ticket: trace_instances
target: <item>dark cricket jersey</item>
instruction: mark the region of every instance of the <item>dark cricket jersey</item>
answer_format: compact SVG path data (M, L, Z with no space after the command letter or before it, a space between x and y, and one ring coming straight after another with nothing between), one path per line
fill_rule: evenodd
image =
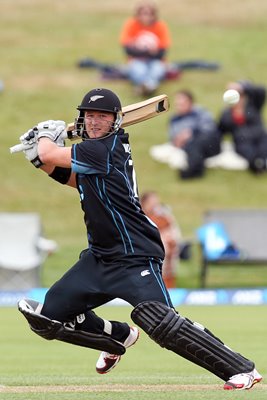
M85 222L87 228L89 247L93 254L108 260L130 256L164 257L164 250L158 229L153 222L146 217L142 210L139 202L136 178L127 134L121 129L117 134L113 134L100 139L89 139L72 146L72 171L77 174L77 187L79 191Z

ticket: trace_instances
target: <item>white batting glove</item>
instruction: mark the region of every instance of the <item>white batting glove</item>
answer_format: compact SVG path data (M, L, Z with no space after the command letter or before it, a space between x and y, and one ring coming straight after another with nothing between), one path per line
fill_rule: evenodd
M38 131L35 126L20 137L20 142L25 146L25 150L23 150L26 159L30 161L36 168L39 168L43 164L40 159L38 155Z
M67 138L66 124L64 121L58 120L49 120L42 122L38 123L37 127L36 127L38 131L38 139L45 137L49 138L51 141L55 142L58 146L62 147L66 146L65 145L64 139Z

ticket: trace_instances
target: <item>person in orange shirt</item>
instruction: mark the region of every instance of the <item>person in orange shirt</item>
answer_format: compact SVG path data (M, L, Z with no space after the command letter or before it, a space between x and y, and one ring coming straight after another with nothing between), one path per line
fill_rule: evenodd
M147 1L138 4L135 11L135 15L126 21L122 29L120 36L120 42L127 56L127 72L128 78L133 84L137 94L144 95L148 95L155 92L161 81L165 78L167 67L165 57L170 44L170 35L169 30L165 22L158 19L158 11L154 2Z

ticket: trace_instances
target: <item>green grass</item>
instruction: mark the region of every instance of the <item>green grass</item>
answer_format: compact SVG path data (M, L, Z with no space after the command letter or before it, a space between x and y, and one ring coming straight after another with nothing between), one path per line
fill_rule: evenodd
M35 386L40 390L45 386L48 390L55 386L53 393L31 393L24 389L26 393L20 393L18 388L16 393L2 393L0 387L0 399L69 399L73 398L82 399L115 399L119 397L123 399L158 399L209 399L216 400L228 397L235 399L243 399L249 393L225 393L222 389L222 381L205 370L200 368L170 352L159 347L142 332L137 345L130 349L115 370L109 374L101 376L95 373L95 364L98 352L54 341L50 342L42 339L30 331L24 318L13 308L0 308L1 323L0 340L1 345L0 384L9 387ZM182 315L205 325L234 349L256 362L257 367L266 380L267 374L265 351L267 343L267 330L265 322L266 306L255 307L241 306L196 307L183 306L179 310ZM98 312L102 317L130 322L130 307L101 307ZM249 394L250 399L264 400L267 392L266 383L255 387ZM75 386L77 393L63 393L61 386L71 387ZM140 389L128 392L126 386L119 389L118 385L138 385ZM161 393L157 389L158 385L168 385ZM153 386L148 391L141 385L149 385ZM172 390L172 385L179 385L180 389ZM98 392L90 392L96 385ZM197 385L205 385L201 389Z
M110 0L103 3L94 1L86 2L82 0L58 2L51 0L22 0L12 1L2 0L0 20L1 40L1 63L0 78L5 82L5 91L0 94L1 110L0 116L1 130L0 163L1 178L0 211L35 211L40 213L46 235L57 241L60 247L58 254L48 260L45 265L43 285L48 286L74 262L79 251L85 246L85 232L77 194L70 188L61 187L25 162L22 154L10 155L8 148L18 142L18 137L39 121L49 119L63 119L69 122L76 117L76 108L85 92L94 87L104 85L117 92L120 96L124 105L138 101L127 82L102 82L97 71L81 70L76 67L77 61L87 55L102 61L123 63L124 58L118 43L118 35L125 18L130 15L133 4L119 0ZM181 181L173 170L152 160L148 155L150 146L167 141L167 120L172 112L172 102L175 90L183 88L191 89L195 94L198 102L207 107L217 116L222 106L222 94L228 81L245 78L258 82L267 82L267 73L264 48L267 35L266 17L267 5L266 0L237 0L227 7L226 2L209 0L178 2L166 0L159 3L162 17L168 22L173 39L169 59L179 61L197 59L216 61L221 64L221 69L215 72L201 71L189 71L184 73L179 80L163 83L159 92L168 94L171 101L170 113L133 127L129 129L140 191L158 189L163 201L171 205L185 237L195 238L195 230L202 222L203 212L209 208L265 208L267 195L267 175L255 177L246 171L209 170L203 179L187 182ZM194 259L181 265L177 282L178 286L197 287L200 261L198 252L194 251ZM231 280L231 273L224 270L225 281L211 279L210 285L224 285ZM267 285L266 274L262 274L261 284ZM253 276L253 268L245 270L249 277ZM240 285L248 285L243 280Z

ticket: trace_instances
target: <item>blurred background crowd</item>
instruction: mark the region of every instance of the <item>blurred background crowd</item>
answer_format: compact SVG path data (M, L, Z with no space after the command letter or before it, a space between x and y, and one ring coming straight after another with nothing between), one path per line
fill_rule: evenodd
M41 283L46 287L59 276L67 258L71 258L84 244L82 227L77 224L79 211L73 204L74 194L70 191L67 195L57 187L54 192L48 191L45 182L39 179L19 155L9 155L8 148L17 142L18 137L38 121L49 119L62 119L70 122L76 117L72 112L78 104L82 93L91 87L104 86L116 91L127 105L165 92L170 98L170 112L129 129L132 145L135 149L135 160L139 178L140 196L161 230L167 253L165 278L169 286L198 286L199 261L197 249L190 249L195 240L195 231L201 223L204 211L210 208L265 208L267 151L265 89L266 73L261 43L263 35L265 2L258 0L252 12L249 1L235 3L231 12L220 4L206 0L202 3L192 2L133 1L127 4L119 0L109 1L101 5L94 1L87 4L80 0L75 4L75 17L72 3L68 0L65 5L48 0L36 5L31 1L19 0L16 5L4 1L1 19L1 35L3 55L0 72L0 89L2 137L1 154L2 188L0 196L0 211L38 212L44 221L48 237L59 239L59 250L47 260ZM234 106L225 105L222 100L223 92L231 87L240 93L240 101ZM60 212L50 206L51 198L62 205ZM63 225L66 214L72 217L69 228ZM180 251L189 242L190 252L185 255ZM57 264L58 271L53 269L52 264Z

